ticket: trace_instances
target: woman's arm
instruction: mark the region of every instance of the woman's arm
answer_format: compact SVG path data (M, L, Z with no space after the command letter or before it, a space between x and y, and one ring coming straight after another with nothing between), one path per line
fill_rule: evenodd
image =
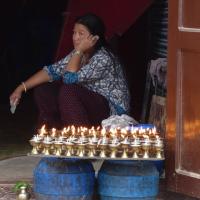
M72 72L76 72L80 69L81 65L81 62L83 57L83 53L79 50L75 50L72 54L71 58L70 58L68 63L66 67L67 71Z
M80 70L81 66L81 62L84 55L85 54L90 54L95 45L99 38L98 36L89 35L89 36L84 37L80 42L80 44L76 47L74 52L70 55L72 55L66 67L66 71L71 72L76 72Z
M70 57L70 54L64 58L57 62L51 65L46 66L41 70L36 73L24 82L18 86L10 96L10 102L13 106L13 104L17 105L19 102L23 92L25 92L30 89L34 87L43 83L55 80L57 80L62 77L63 70Z
M39 71L32 76L24 82L18 86L10 96L10 103L13 104L17 105L19 102L21 98L23 92L25 92L30 89L36 86L46 82L50 81L50 77L46 71L42 69L42 70Z
M34 87L43 83L48 82L50 81L50 77L46 71L42 69L42 70L39 71L32 76L27 80L24 82L26 89L27 90L28 90ZM23 88L25 87L22 84Z

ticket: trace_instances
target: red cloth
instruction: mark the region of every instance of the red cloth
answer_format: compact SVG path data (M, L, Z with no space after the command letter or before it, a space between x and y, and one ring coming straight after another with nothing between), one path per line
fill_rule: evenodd
M121 35L136 21L138 17L142 15L146 9L150 6L153 0L127 0L123 1L119 0L80 0L69 0L68 5L65 12L66 16L57 52L56 59L57 60L65 56L72 48L72 32L75 18L87 12L91 12L96 14L102 18L105 23L107 30L106 35L109 39L115 34Z
M49 128L62 128L69 125L82 126L88 126L86 127L95 126L100 126L102 120L109 117L109 112L110 112L108 103L106 99L102 96L97 93L91 91L79 85L73 84L61 84L56 82L54 83L50 83L44 84L35 88L34 92L36 103L39 109L38 129L44 124Z

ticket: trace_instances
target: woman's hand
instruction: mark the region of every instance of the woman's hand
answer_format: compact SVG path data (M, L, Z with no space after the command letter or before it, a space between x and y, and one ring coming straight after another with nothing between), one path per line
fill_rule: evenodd
M14 106L18 105L21 98L22 94L24 90L23 86L21 85L19 85L10 96L10 104L12 105L16 105Z
M39 85L43 83L45 83L51 80L49 75L48 74L45 70L42 69L33 75L27 80L18 86L10 96L10 103L11 105L15 105L19 104L19 102L21 98L23 92L27 92L27 90L28 90L35 87L35 86Z
M80 43L76 48L76 50L81 51L83 53L87 52L88 51L94 47L99 38L99 36L95 35L97 36L90 35L86 37L81 40Z

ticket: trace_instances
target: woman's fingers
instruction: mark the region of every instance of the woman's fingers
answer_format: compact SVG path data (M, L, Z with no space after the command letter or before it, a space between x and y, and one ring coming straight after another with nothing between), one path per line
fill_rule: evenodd
M19 101L17 97L11 97L10 100L10 105L16 105L20 102Z
M95 35L91 35L87 38L93 43L96 43L99 38L99 36L97 35L93 36Z
M97 35L93 36L92 39L93 41L97 41L99 38L99 36Z
M10 104L13 105L18 105L21 97L21 95L13 93L10 97Z
M78 48L83 52L88 50L93 47L94 47L94 46L99 38L99 36L95 35L96 36L92 35L90 35L82 39L82 41L80 43Z

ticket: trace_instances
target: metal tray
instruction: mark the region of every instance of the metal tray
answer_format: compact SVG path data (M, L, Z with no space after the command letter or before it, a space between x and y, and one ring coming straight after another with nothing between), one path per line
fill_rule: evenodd
M148 158L128 158L114 157L116 158L107 157L93 156L95 157L82 156L84 157L76 156L69 156L59 155L61 156L51 155L37 154L33 154L29 153L26 155L36 157L49 157L64 158L80 159L95 160L131 160L146 161L144 160L148 161L152 161L165 160L164 156L163 158L158 158L160 159L152 157Z

